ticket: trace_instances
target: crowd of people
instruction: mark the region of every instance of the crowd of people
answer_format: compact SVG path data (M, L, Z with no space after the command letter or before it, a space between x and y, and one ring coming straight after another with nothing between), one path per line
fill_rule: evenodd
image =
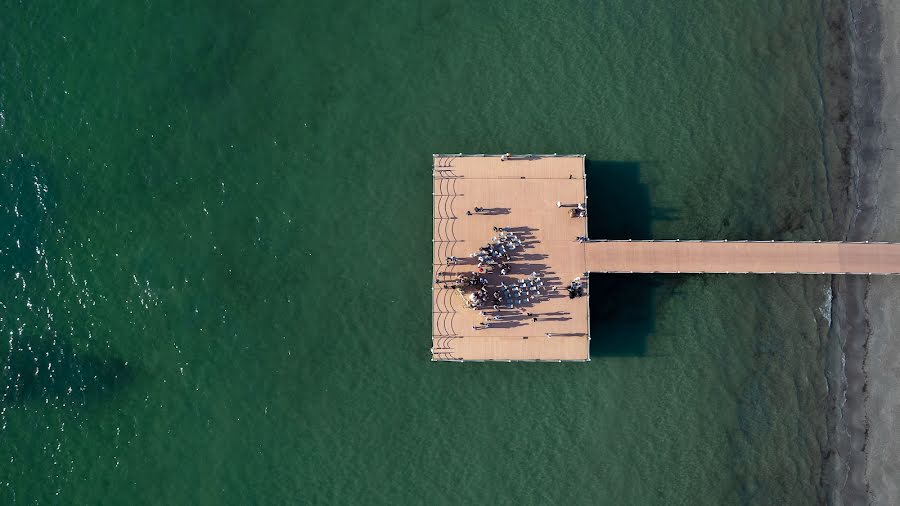
M488 281L477 272L473 272L470 274L461 274L457 276L455 282L444 287L458 290L465 298L466 307L479 308L484 307L488 300L488 295L489 291L487 287Z
M470 254L473 261L477 261L477 270L458 275L453 283L444 285L445 288L455 289L464 296L466 306L475 309L514 309L533 302L547 292L542 279L535 271L523 279L513 280L508 284L501 279L496 282L500 285L491 288L486 277L488 270L503 277L511 274L512 268L511 264L512 254L523 247L522 239L508 227L495 227L492 228L495 234L485 246ZM447 265L456 265L461 263L460 259L454 256L446 257Z
M494 231L499 234L491 238L489 243L470 256L477 259L479 272L485 272L486 266L490 266L501 275L508 275L511 271L511 267L508 263L511 259L510 253L522 247L522 241L513 233L508 231L508 227L494 227Z
M533 302L545 292L544 282L538 274L534 272L526 278L516 280L508 284L501 280L498 287L492 291L488 286L488 280L475 271L470 274L460 274L453 283L444 287L458 290L464 296L466 306L474 309L491 308L495 310L506 309L513 309L527 303Z
M462 261L454 256L445 257L447 265L472 264L477 263L477 270L466 273L459 274L452 283L445 284L443 288L456 289L464 298L466 307L479 310L486 321L473 327L473 331L488 328L498 320L503 319L504 311L519 308L523 312L525 305L535 302L538 298L552 290L545 289L543 278L535 272L522 279L512 279L509 284L502 279L496 279L489 284L488 274L504 276L510 275L513 270L511 264L513 253L524 247L523 242L509 227L501 227L493 226L494 235L485 246L470 254L471 261ZM583 296L586 291L579 277L568 288L570 298ZM586 208L580 203L571 210L573 217L586 215ZM580 236L575 239L580 243L589 240L584 236ZM479 214L487 210L476 206L474 213ZM539 319L530 312L526 315L535 322ZM491 308L495 311L491 316L487 313ZM557 207L562 207L562 202L557 202ZM473 215L471 210L465 214Z
M542 294L542 290L544 286L542 279L534 271L530 276L524 279L520 279L508 285L501 281L499 290L493 293L495 300L502 301L505 306L509 308L513 308L521 305L527 302L532 302Z

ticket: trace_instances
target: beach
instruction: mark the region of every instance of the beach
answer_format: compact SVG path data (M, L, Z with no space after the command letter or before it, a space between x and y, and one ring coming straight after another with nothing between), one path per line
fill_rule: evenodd
M900 345L895 336L900 327L900 279L890 276L851 276L833 279L834 297L826 374L829 386L829 436L823 474L829 502L833 504L897 504L900 499L900 441L895 437L900 425L900 404L896 398L900 387ZM900 9L888 2L851 2L848 8L836 7L836 16L845 11L843 27L847 42L844 51L833 53L846 61L847 93L840 89L832 103L841 103L840 95L847 96L847 122L835 124L837 128L848 127L847 166L852 170L845 201L847 218L843 239L853 241L876 241L895 242L900 240L900 227L894 217L900 205L900 173L896 148L900 139L900 125L897 120L900 84Z
M865 354L865 369L866 385L863 391L865 402L865 477L871 502L880 505L898 504L900 500L900 440L897 436L900 429L900 321L900 278L872 277L865 300L868 340ZM876 134L861 137L861 143L872 142L867 147L877 164L876 183L872 192L874 199L860 212L872 211L872 239L880 241L900 241L900 222L896 218L900 205L900 119L900 10L894 2L879 2L880 32L880 87L869 87L873 94L880 94L880 107L874 110Z

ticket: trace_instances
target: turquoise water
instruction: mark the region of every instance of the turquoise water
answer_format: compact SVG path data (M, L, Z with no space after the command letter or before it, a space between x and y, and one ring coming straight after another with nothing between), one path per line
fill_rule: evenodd
M658 238L827 239L838 224L827 201L830 140L824 122L820 2L697 1L685 6L663 1L527 2L289 2L250 7L212 2L6 4L0 72L0 221L0 306L4 376L0 438L0 498L6 504L489 503L721 504L801 504L819 501L824 440L824 359L830 283L828 277L700 276L599 280L610 288L593 298L595 357L584 365L438 364L429 362L431 152L587 152L591 164L592 236L634 234Z

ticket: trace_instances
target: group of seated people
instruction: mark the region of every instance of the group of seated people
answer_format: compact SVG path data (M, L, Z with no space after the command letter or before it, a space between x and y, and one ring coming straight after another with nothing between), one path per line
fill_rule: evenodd
M527 278L518 280L508 285L501 280L499 290L494 292L494 299L497 301L510 308L521 305L526 302L533 302L536 298L542 294L542 290L544 286L542 279L534 272Z
M466 306L477 309L491 306L496 310L503 308L512 309L527 302L532 302L543 293L544 284L541 278L535 273L524 279L520 279L509 284L500 280L500 286L488 297L487 281L473 273L472 276L461 276L464 280L456 285L466 297Z
M493 227L498 232L497 236L492 237L489 243L470 256L477 259L479 271L483 273L486 265L491 266L502 275L507 275L511 270L510 265L507 263L511 258L509 254L518 248L522 247L522 241L513 233L509 232L504 228Z
M478 264L478 270L457 276L456 281L444 287L456 289L464 296L466 307L477 309L513 309L534 301L547 292L541 277L535 272L523 279L515 279L509 283L498 279L499 286L489 286L489 281L483 276L487 269L491 267L496 275L507 276L510 272L511 253L523 246L522 240L507 227L494 227L495 236L490 239L489 243L470 255ZM585 290L579 278L568 287L570 298L583 295ZM460 261L455 257L448 257L448 263L456 264Z
M567 289L569 294L570 299L583 296L584 294L584 285L579 278L575 278L577 279L571 283Z

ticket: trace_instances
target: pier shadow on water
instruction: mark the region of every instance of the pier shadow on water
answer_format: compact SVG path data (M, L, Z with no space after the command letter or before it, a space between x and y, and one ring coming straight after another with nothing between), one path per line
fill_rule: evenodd
M655 328L655 291L666 282L661 276L649 274L617 274L591 273L589 278L590 306L591 356L646 356L648 352L648 341ZM652 239L652 222L656 219L673 219L675 212L653 209L649 189L640 179L641 163L636 161L594 161L586 160L588 207L588 236L592 239Z
M134 368L117 357L102 357L86 352L77 352L65 342L53 344L41 339L29 339L10 352L6 361L4 382L5 394L1 406L13 406L29 403L43 404L57 400L69 399L76 403L89 403L106 400L134 381Z
M655 291L665 283L657 274L618 274L592 273L589 278L590 296L590 332L591 336L590 353L592 357L603 356L648 356L648 341L655 328Z
M135 381L136 368L108 349L98 353L88 349L91 333L100 334L93 322L94 301L89 294L94 289L81 274L77 257L63 256L72 240L66 236L65 223L57 207L55 187L46 161L16 156L0 169L0 202L5 203L7 212L0 212L0 228L6 232L0 240L0 250L8 252L0 258L0 275L8 281L0 284L0 300L3 308L0 329L5 335L8 348L0 362L2 369L0 407L47 404L61 402L81 405L109 398Z
M588 199L588 237L592 239L651 239L651 228L653 217L649 189L640 179L640 161L594 161L586 160L586 184Z
M586 184L588 199L588 237L592 239L620 240L625 239L642 240L653 239L652 226L654 222L667 221L678 221L680 212L676 209L651 205L650 189L640 178L642 165L646 166L649 162L627 161L594 161L586 160Z

